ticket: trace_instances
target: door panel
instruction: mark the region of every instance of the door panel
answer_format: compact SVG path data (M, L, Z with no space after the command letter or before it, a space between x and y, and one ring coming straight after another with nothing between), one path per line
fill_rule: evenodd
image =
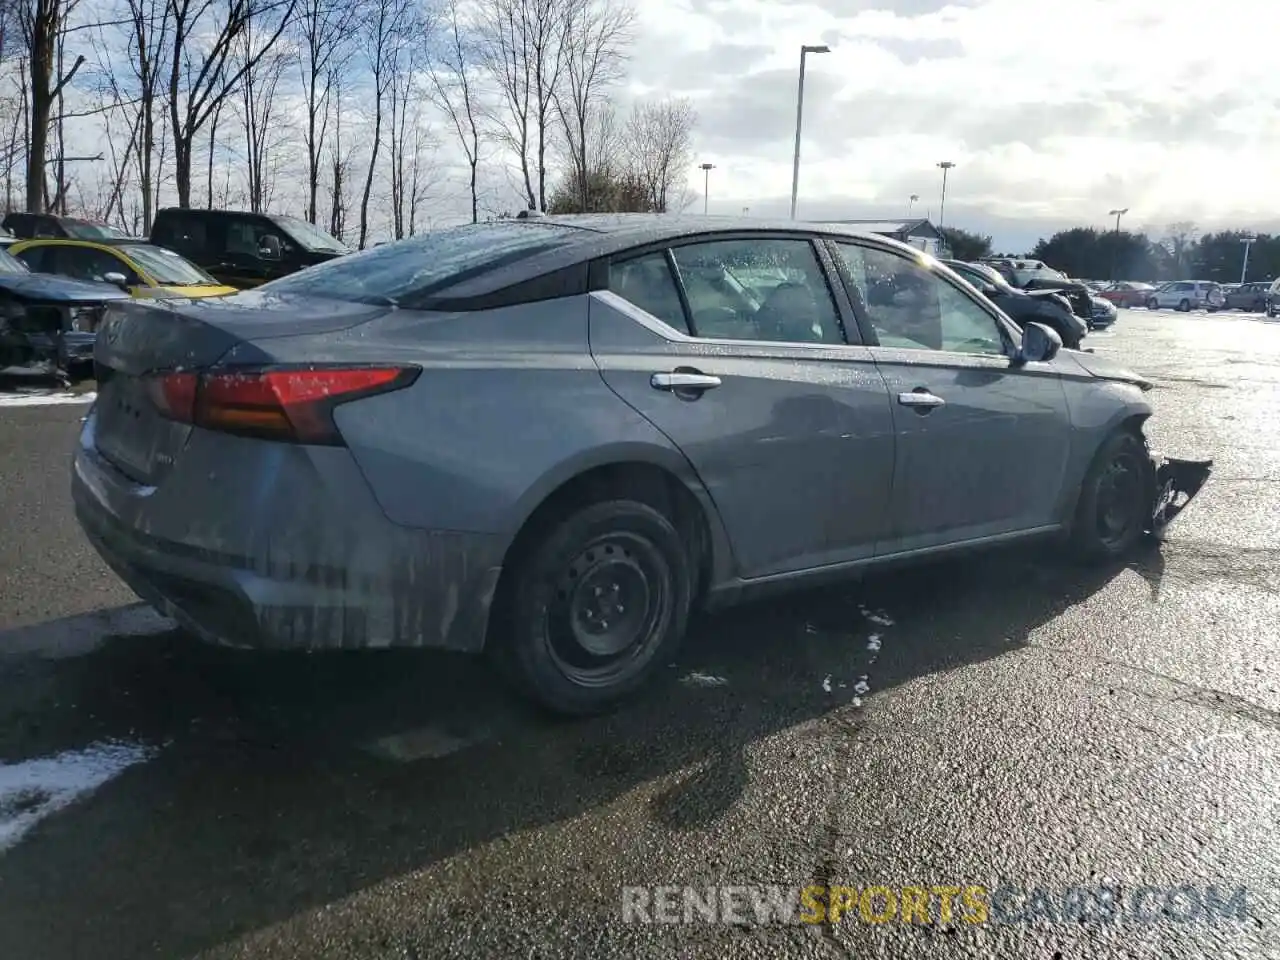
M891 396L896 437L891 536L879 552L901 552L1055 524L1070 446L1071 428L1063 387L1051 364L1015 365L1009 358L1016 349L1018 333L988 305L933 269L927 261L870 244L838 243L838 250L876 345L870 348Z
M709 491L729 534L739 576L754 577L872 556L886 530L893 461L892 413L884 383L865 347L697 340L677 333L612 292L592 294L589 343L606 383L623 399L663 431L684 453ZM653 387L653 374L684 372L720 379L711 389L681 392Z
M897 451L893 504L893 550L904 551L1054 524L1070 449L1070 428L1061 381L1047 364L1031 364L1015 369L1005 359L871 347L894 402ZM897 402L900 394L920 392L939 398L943 404L931 407L908 406Z

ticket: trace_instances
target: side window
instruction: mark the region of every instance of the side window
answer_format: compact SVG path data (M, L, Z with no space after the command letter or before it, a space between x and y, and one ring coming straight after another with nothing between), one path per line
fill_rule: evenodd
M999 355L1004 355L1004 339L999 325L994 317L958 289L920 263L896 253L851 243L839 243L840 252L881 345L889 347Z
M157 243L188 255L197 255L207 251L209 244L204 222L196 216L177 214L162 218L153 232Z
M755 238L694 243L673 248L673 254L689 304L693 334L700 337L720 339L843 344L844 340L834 301L812 242L802 239Z
M225 247L226 253L255 258L259 257L259 246L258 239L261 232L256 221L246 218L229 218L226 223L226 236Z
M677 330L688 334L688 326L677 286L664 252L656 252L625 261L611 264L609 270L608 289Z
M16 258L20 260L33 272L53 272L48 255L48 247L35 247L13 254Z
M125 275L132 284L138 282L135 274L119 259L107 252L89 248L65 247L50 248L56 253L56 272L76 279L102 282L107 273L119 273Z

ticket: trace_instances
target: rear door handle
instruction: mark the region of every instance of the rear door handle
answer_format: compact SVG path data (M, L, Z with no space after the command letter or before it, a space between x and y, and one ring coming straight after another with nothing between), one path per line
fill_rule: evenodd
M945 405L946 400L931 393L925 388L917 388L913 391L898 393L898 403L904 406L916 408L919 413L926 413L935 408Z
M693 391L700 392L720 386L722 382L720 378L716 376L693 372L661 372L652 374L650 381L651 385L654 389L674 392Z

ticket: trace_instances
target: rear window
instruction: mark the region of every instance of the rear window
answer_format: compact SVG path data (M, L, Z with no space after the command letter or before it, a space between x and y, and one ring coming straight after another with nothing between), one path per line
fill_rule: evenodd
M521 222L471 225L435 231L420 236L380 246L323 263L263 285L260 290L320 297L355 302L395 304L427 295L501 267L566 245L578 231L546 224Z

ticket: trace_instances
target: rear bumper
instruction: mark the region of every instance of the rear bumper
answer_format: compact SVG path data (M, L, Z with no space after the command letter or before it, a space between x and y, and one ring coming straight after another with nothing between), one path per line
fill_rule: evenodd
M118 472L92 448L92 415L73 462L72 491L76 515L87 537L109 566L142 598L204 640L222 645L266 649L336 649L426 647L476 652L483 647L490 605L497 585L504 546L498 538L478 534L424 531L400 527L360 502L336 503L314 513L311 530L271 529L270 513L288 516L283 507L217 518L226 525L264 524L249 535L256 549L234 548L235 535L225 537L229 550L214 549L194 532L209 529L210 521L200 522L201 503L191 503L187 513L192 537L160 537L142 516L162 517L161 509L139 514L136 502L163 495L154 488L141 487ZM309 489L294 494L295 499L311 499L324 484L313 482Z

